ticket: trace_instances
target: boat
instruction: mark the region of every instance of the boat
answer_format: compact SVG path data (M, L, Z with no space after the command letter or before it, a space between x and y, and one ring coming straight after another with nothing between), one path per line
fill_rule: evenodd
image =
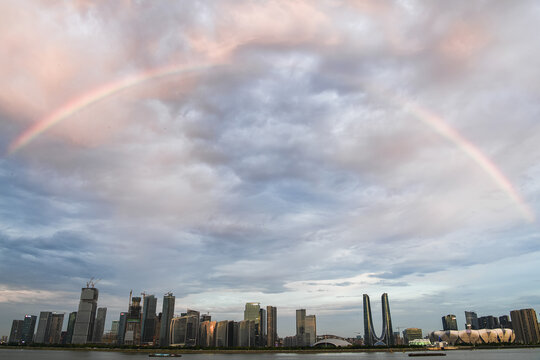
M179 357L183 356L181 354L169 353L152 353L147 356L152 357Z
M427 351L429 352L413 353L409 353L408 356L416 357L431 356L446 356L446 354L441 352L435 352Z

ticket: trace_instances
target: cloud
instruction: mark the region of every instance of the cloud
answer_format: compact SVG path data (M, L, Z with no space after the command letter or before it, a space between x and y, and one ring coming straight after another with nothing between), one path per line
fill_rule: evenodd
M113 313L125 310L125 300L131 289L159 294L172 290L177 296L177 310L190 307L213 312L217 318L240 317L244 301L256 301L279 306L286 321L292 321L295 308L304 307L322 315L327 332L355 332L342 317L360 310L362 293L375 297L389 291L395 323L434 329L444 312L481 305L487 294L498 294L499 285L491 272L510 263L515 279L538 270L527 255L539 251L537 226L526 223L508 195L459 145L438 133L406 108L411 102L436 115L491 160L535 212L538 208L538 82L538 50L530 45L539 14L535 2L486 4L360 1L299 1L147 2L100 3L81 1L64 4L5 3L0 5L0 42L9 56L0 56L0 150L4 152L25 129L67 104L108 84L168 66L201 66L201 71L141 81L75 112L12 155L0 158L0 221L1 273L2 319L11 317L14 302L25 307L24 297L33 289L47 295L59 291L76 303L78 289L92 276L100 278L100 301ZM503 297L506 305L486 304L486 311L502 311L518 302L535 306L536 293L525 294L526 283L516 280L515 295ZM40 307L36 299L27 301L29 311ZM462 278L451 276L457 267ZM447 306L436 307L441 297ZM23 271L11 270L23 263Z

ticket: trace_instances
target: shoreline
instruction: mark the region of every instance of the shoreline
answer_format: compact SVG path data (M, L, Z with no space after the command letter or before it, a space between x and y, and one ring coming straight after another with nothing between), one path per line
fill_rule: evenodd
M138 349L87 347L56 347L11 346L0 346L0 352L2 349L23 350L41 350L64 351L91 351L112 352L135 353L164 353L187 354L246 354L269 353L304 353L308 354L325 353L373 353L388 352L392 353L397 352L421 352L438 351L436 352L457 351L494 350L517 349L531 349L540 348L540 344L536 345L524 345L493 347L482 347L456 346L446 349L408 348L369 348L365 349L359 348L330 348L308 349L210 349L176 349L142 348Z

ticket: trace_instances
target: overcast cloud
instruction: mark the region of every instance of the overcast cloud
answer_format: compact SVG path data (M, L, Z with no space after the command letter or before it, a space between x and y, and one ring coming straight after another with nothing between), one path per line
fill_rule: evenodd
M0 204L0 335L8 335L12 319L44 311L75 312L81 288L90 277L99 278L100 304L109 308L106 330L127 306L128 292L175 293L177 314L189 308L211 313L214 319L242 319L244 302L255 301L279 307L278 336L294 334L294 310L301 307L318 316L318 332L350 336L362 331L362 293L370 293L377 321L380 294L388 292L395 326L439 330L441 315L456 313L460 329L464 323L463 310L475 310L481 315L503 315L516 308L540 306L539 274L540 236L534 217L540 207L540 50L537 39L540 4L534 1L285 1L10 1L0 2ZM58 109L107 85L137 74L148 74L167 65L190 70L139 82L74 112L13 153L7 151L21 134ZM461 142L446 136L419 114L430 113L459 135ZM483 155L502 176L498 179L466 150L467 143ZM500 186L506 180L513 190Z

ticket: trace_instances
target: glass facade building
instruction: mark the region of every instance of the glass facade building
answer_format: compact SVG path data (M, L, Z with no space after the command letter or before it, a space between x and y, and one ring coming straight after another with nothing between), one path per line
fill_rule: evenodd
M33 315L25 315L25 317L23 321L23 324L21 336L21 342L28 344L33 342L34 333L37 319L37 316Z
M276 347L278 338L277 335L277 308L272 306L267 306L267 340L266 347Z
M174 314L175 300L175 296L171 293L167 293L163 299L163 303L161 321L159 341L159 346L168 346L170 339L170 325Z

